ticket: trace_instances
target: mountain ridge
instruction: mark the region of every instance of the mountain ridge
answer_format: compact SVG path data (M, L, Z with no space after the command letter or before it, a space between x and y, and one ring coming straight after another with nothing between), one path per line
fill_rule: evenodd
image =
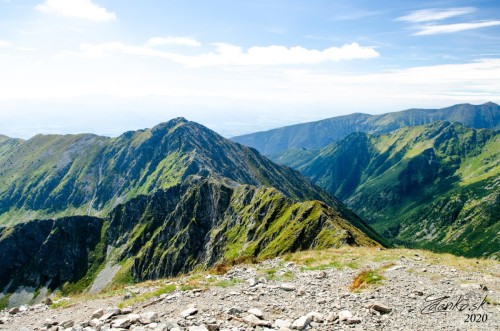
M199 124L179 118L160 124L150 129L127 132L115 138L102 137L90 134L68 135L38 135L26 141L8 139L0 143L0 221L30 220L36 218L79 215L102 216L118 204L140 194L144 194L156 188L167 188L194 174L231 179L245 184L274 186L291 197L302 199L308 197L323 200L335 205L336 202L294 170L274 164L254 150L231 142Z
M468 256L497 256L499 252L494 247L498 241L496 235L500 221L495 214L495 204L500 195L500 130L468 128L458 123L436 122L425 126L403 127L389 134L375 135L364 133L353 133L342 140L317 151L290 150L278 161L294 163L295 167L329 193L338 197L386 237L393 238L400 244L456 253Z
M481 105L461 104L439 109L410 109L377 115L372 115L361 113L355 113L312 122L293 125L231 138L234 141L255 148L265 155L272 156L292 148L318 149L341 139L354 132L364 132L376 134L387 133L404 126L424 125L439 120L454 122L459 122L471 127L480 128L500 129L500 105L490 102Z

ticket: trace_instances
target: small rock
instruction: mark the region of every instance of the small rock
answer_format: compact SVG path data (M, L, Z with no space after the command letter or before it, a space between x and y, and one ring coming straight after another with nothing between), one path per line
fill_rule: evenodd
M316 278L321 279L327 278L326 277L327 275L325 271L324 272L323 270L319 272L316 276Z
M180 315L185 318L191 316L192 316L198 313L198 309L194 308L189 308L187 309L183 311L182 311Z
M338 318L340 321L344 321L348 320L348 319L353 317L352 313L348 310L343 310L338 313Z
M216 331L220 330L220 326L218 324L214 323L209 323L205 326L207 327L209 331Z
M129 328L132 323L131 322L128 318L120 318L122 319L117 319L112 322L111 324L112 328Z
M303 316L293 322L291 326L291 329L298 330L302 330L306 328L310 323L311 322L311 318L307 316Z
M66 320L62 322L59 325L65 329L68 328L73 327L75 324L76 323L72 320Z
M9 310L9 314L14 315L20 312L20 311L19 307L14 307Z
M324 315L320 313L316 312L312 312L306 315L306 316L310 318L312 322L313 321L318 323L322 323L325 319Z
M117 308L113 308L111 309L107 309L104 314L99 318L104 321L107 320L111 319L111 317L116 316L121 314L121 310Z
M154 331L167 331L169 330L168 325L164 323L161 323L157 325L154 329Z
M8 318L6 317L0 317L0 325L2 324L6 324L8 322Z
M95 313L92 314L92 318L97 319L101 318L104 314L104 310L103 309L99 309L93 312Z
M329 313L326 319L327 322L332 322L338 319L338 314L336 314L332 312L330 313Z
M375 302L370 308L381 313L386 314L391 312L392 310L393 309L384 304L379 302Z
M249 313L259 318L260 319L264 318L263 317L263 312L261 310L254 308L249 310L248 309L248 313Z
M259 283L257 279L252 277L252 278L247 279L247 282L250 287L252 287L258 285Z
M356 317L350 317L352 318L348 318L346 321L347 324L360 324L362 320L360 318Z
M147 312L140 314L140 322L143 324L148 324L155 323L159 322L159 317L158 313L154 312Z
M43 326L49 328L50 328L50 327L58 324L58 322L53 320L54 319L48 318L44 321Z
M290 328L292 324L292 321L286 320L277 319L273 325L276 328Z
M396 265L392 267L391 266L388 270L387 268L387 271L394 271L398 270L403 269L406 267L402 265Z
M52 305L53 304L53 300L50 298L46 298L42 303L48 306Z
M188 331L209 331L209 329L204 325L200 325L202 326L190 326L188 329Z
M96 318L93 319L88 322L88 324L89 326L95 329L98 329L103 326L103 322L100 320Z
M230 315L238 315L242 313L242 310L240 308L236 307L231 307L228 311L227 313Z
M296 290L296 286L292 284L288 283L284 283L280 285L280 287L282 290L289 291L294 291Z
M270 327L272 323L271 322L259 319L259 318L252 314L250 314L243 317L243 321L250 325L255 326L257 326Z

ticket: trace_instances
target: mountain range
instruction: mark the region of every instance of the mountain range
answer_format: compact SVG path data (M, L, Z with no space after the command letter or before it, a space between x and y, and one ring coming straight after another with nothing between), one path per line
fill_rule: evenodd
M386 238L393 239L399 244L455 253L467 256L499 256L500 203L500 131L468 128L460 124L439 121L425 126L405 127L388 134L376 135L358 132L318 150L290 150L280 155L276 161L295 167L329 193L342 200Z
M231 138L233 141L255 148L265 155L272 156L291 149L303 148L308 149L317 149L322 148L355 132L378 134L388 133L402 127L423 125L439 121L458 122L470 127L477 128L500 129L500 106L494 103L489 102L481 105L460 104L441 109L411 109L398 112L393 112L377 115L358 113L335 117L319 121L288 126L263 132L259 132Z
M114 139L87 134L75 135L39 135L25 141L1 136L0 141L0 219L4 226L0 228L0 287L3 298L19 291L29 293L28 300L35 300L56 289L64 292L97 291L110 284L118 284L176 275L198 268L205 269L224 262L248 258L269 257L298 250L349 245L382 247L387 242L359 217L297 171L276 164L261 155L255 150L230 141L196 123L178 118L150 129L128 132Z

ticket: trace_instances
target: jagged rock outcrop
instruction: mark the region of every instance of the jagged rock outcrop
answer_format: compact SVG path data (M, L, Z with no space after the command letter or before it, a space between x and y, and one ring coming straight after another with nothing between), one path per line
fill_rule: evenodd
M381 246L378 242L371 239L345 219L342 214L320 201L310 201L298 202L285 196L274 188L243 185L227 180L223 182L194 176L176 186L145 196L139 196L115 208L105 220L92 217L70 217L57 220L32 221L1 230L0 241L0 284L9 294L24 285L33 288L47 287L53 289L66 284L63 290L72 291L88 289L99 272L107 265L120 265L119 279L115 277L115 282L155 279L185 273L195 269L206 269L218 263L235 259L276 256L288 252L315 248L338 247L345 245L362 246Z
M69 217L56 220L40 220L19 224L13 227L3 229L0 235L0 288L8 292L15 290L20 286L28 286L36 288L42 286L54 289L62 285L66 282L76 282L86 274L94 251L101 240L101 229L104 222L98 218L82 216L83 217Z

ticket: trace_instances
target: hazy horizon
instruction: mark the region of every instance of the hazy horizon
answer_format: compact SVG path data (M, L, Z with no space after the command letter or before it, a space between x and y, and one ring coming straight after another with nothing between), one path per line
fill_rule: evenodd
M480 104L490 101L500 104L500 5L492 0L464 1L460 0L423 2L414 0L404 2L392 0L380 3L359 0L341 1L313 0L238 1L216 0L211 2L179 1L122 2L106 0L0 0L0 134L25 138L40 133L64 133L87 132L113 136L125 131L148 127L180 115L199 122L226 136L230 136L358 112L377 114L413 108L440 108L462 103Z

